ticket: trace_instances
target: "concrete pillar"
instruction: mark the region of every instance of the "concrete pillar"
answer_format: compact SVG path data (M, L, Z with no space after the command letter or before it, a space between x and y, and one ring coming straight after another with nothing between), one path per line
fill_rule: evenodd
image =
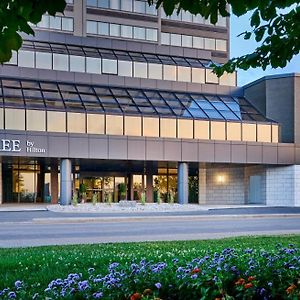
M178 163L178 203L181 204L187 204L188 202L188 198L189 194L188 189L188 163L187 163L182 162Z
M198 200L199 204L207 204L206 201L206 169L205 164L201 164L203 163L199 164L199 170L198 174L199 180L199 185Z
M146 177L146 201L149 203L153 203L153 176L152 172L148 172L147 170Z
M58 202L58 165L56 161L55 163L51 164L50 178L51 186L51 192L50 190L51 198L51 203L53 204L57 204Z
M3 202L3 188L2 173L2 162L0 162L0 206Z
M63 205L67 205L71 203L72 195L72 163L70 159L63 159L61 160L60 169L60 179L61 183L60 192L60 204Z

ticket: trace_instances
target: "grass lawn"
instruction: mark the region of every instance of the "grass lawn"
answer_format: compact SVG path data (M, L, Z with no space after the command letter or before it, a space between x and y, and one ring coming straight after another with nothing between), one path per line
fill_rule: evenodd
M216 252L220 252L225 248L233 248L239 251L249 248L268 251L275 251L277 243L287 246L293 244L300 248L300 235L290 235L288 236L258 237L251 237L231 238L215 240L195 241L159 242L129 243L102 244L88 245L56 246L37 247L31 248L0 249L0 289L7 287L13 287L16 280L23 280L29 285L36 284L40 284L41 290L45 289L50 281L56 278L64 278L70 273L83 273L84 276L88 276L88 268L96 268L97 274L101 273L106 274L110 263L115 262L125 265L145 259L155 262L163 261L168 263L172 261L175 257L184 263L192 260L193 258L200 257Z

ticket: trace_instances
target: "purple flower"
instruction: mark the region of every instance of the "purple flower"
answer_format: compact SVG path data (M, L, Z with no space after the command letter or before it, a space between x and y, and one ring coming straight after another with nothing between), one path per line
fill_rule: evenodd
M15 283L15 288L18 289L22 288L23 282L19 280L18 279Z
M160 284L162 283L157 282L156 284L155 282L155 287L158 289L160 289L162 285Z
M9 292L8 294L8 298L11 299L15 299L16 297L16 293L14 292Z
M93 294L94 299L99 299L103 297L103 293L101 292L97 292Z

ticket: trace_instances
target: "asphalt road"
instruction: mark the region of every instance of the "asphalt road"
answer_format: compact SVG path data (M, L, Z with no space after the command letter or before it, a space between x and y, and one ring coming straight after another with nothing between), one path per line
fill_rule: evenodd
M18 218L16 213L0 213L0 247L20 247L46 245L87 243L120 242L165 240L180 240L203 239L247 235L265 235L288 234L295 233L300 234L300 215L284 213L278 217L271 214L242 214L238 215L235 210L235 214L193 214L144 216L119 216L115 215L110 217L98 216L93 215L92 217L80 215L73 216L64 214L41 214L46 212L27 212L27 220L22 213Z

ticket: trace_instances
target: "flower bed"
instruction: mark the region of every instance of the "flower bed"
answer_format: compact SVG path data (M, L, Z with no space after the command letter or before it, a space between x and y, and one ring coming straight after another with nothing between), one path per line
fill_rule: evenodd
M97 269L91 268L85 274L71 273L65 278L53 279L46 287L36 286L28 286L25 281L16 281L14 287L3 289L0 293L0 299L122 299L127 300L152 299L175 300L184 299L188 300L201 299L300 299L300 249L291 244L287 247L279 246L274 250L246 249L240 249L226 248L221 251L213 252L209 250L200 252L200 256L190 260L186 260L181 257L159 262L152 262L145 259L128 263L113 262L108 265L106 273L98 274Z

